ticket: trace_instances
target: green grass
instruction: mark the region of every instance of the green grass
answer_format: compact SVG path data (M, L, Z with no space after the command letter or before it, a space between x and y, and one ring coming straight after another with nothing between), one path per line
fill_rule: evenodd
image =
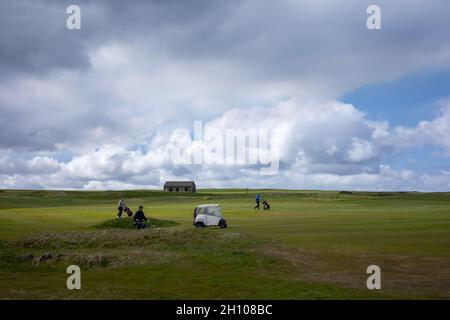
M255 190L239 189L207 189L194 194L178 194L144 190L99 192L8 190L0 190L0 298L12 299L17 298L119 298L170 299L174 298L249 299L301 299L450 298L450 277L447 271L450 260L450 193L416 193L340 192L285 190L258 190L273 206L270 212L253 210ZM203 203L220 203L229 226L226 230L195 230L192 226L193 207ZM123 195L133 210L142 204L153 228L141 231L130 229L129 219L115 219L117 201ZM76 262L82 266L83 289L75 292L65 289L65 266ZM377 263L382 269L383 290L375 292L365 289L366 266ZM37 257L47 251L62 255L61 259L53 259L37 265L19 258L30 253Z

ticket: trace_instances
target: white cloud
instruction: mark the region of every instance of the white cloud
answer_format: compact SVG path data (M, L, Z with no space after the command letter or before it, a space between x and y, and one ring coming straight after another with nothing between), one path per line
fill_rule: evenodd
M157 131L148 143L139 145L125 144L103 144L99 147L82 153L65 162L46 156L36 156L28 160L11 158L12 153L1 158L0 187L25 187L103 189L158 187L167 179L177 178L196 179L203 187L220 186L252 186L306 188L340 188L377 190L381 189L398 190L412 189L423 190L442 190L448 188L449 176L444 174L420 174L407 170L393 170L380 162L384 147L405 148L425 144L437 145L447 150L447 140L442 138L447 134L449 109L446 105L434 120L423 122L414 128L400 127L390 128L387 122L373 122L353 106L335 101L306 101L291 100L283 101L272 107L233 108L204 124L204 132L213 129L223 133L228 129L262 129L275 130L277 134L276 140L280 149L280 170L276 175L262 177L259 170L262 165L201 165L191 164L181 165L173 162L173 151L186 146L188 153L192 154L191 137L172 135L170 131ZM193 124L184 131L190 134Z
M21 174L38 173L47 174L57 172L60 170L60 163L56 160L46 156L35 156L29 160L19 159L21 158L15 159L10 156L12 155L4 155L0 157L0 174Z
M352 141L352 148L347 151L348 157L350 161L355 162L359 162L371 159L377 156L378 155L378 151L376 145L372 142L366 140L362 140L358 138L353 138Z
M443 148L450 156L450 101L446 100L440 102L441 107L440 112L435 119L428 121L422 121L415 127L410 127L398 126L388 131L386 124L381 124L382 130L380 127L376 128L375 141L381 146L404 147L411 147L425 145L437 146Z

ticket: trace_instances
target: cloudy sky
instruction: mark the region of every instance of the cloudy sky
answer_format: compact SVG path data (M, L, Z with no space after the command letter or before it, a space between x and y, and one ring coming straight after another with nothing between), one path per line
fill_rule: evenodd
M260 0L122 1L2 0L0 4L0 188L95 189L158 188L167 180L195 180L199 187L240 187L269 188L446 191L450 189L450 5L449 0L303 0L264 1ZM171 156L176 142L172 133L181 127L193 132L194 121L202 121L205 128L275 130L279 135L279 169L276 174L261 176L260 165L178 164L173 162ZM381 7L382 30L368 30L366 9L372 3ZM81 9L81 30L68 30L66 7L76 3Z

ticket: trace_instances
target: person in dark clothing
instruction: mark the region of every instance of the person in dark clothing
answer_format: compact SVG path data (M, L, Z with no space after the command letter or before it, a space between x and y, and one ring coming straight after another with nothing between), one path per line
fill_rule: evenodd
M256 209L260 210L260 202L261 198L258 192L256 195L255 202L256 200L256 206L253 208Z
M143 211L144 207L143 206L139 206L139 208L136 212L134 216L134 220L133 224L135 225L137 229L142 229L147 228L147 226L146 222L148 222L148 220L145 215Z

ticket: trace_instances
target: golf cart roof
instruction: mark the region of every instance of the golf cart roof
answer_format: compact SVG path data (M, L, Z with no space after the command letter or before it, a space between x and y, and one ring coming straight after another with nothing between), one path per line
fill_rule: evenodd
M221 205L217 204L203 204L196 207L200 208L211 207L217 207Z

